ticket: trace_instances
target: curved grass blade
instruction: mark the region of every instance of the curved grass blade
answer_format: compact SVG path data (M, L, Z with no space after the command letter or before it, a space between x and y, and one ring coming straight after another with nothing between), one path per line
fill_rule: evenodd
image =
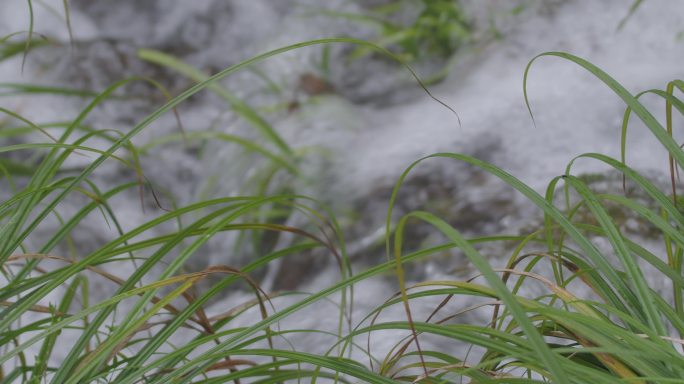
M617 81L601 69L584 59L564 52L547 52L535 56L528 64L525 70L523 80L523 89L525 101L530 116L533 116L527 93L527 80L531 66L539 57L552 56L559 57L575 63L585 69L609 87L615 94L621 98L644 123L654 135L674 158L680 166L684 166L684 152L681 151L678 144L668 135L667 131L647 109L628 91Z

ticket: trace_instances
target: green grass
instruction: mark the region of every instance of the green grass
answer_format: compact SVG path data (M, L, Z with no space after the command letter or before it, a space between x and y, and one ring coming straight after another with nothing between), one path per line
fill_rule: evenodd
M345 240L334 214L317 201L297 194L248 193L243 196L209 198L149 215L149 220L125 231L117 212L116 198L149 183L141 165L148 150L174 141L218 139L237 144L264 157L274 168L299 178L299 153L257 111L219 85L219 80L275 55L313 45L356 44L398 58L380 47L352 39L333 38L304 42L264 53L208 76L161 52L140 50L140 58L172 69L196 82L123 133L83 125L90 113L104 103L118 103L114 95L136 79L124 79L101 92L14 84L2 85L11 94L81 97L89 103L71 122L40 122L3 107L0 137L21 140L24 135L39 132L45 141L2 146L1 153L28 152L33 160L26 163L0 157L3 194L10 197L0 203L0 383L127 383L324 382L523 383L677 383L684 377L684 307L682 265L684 250L684 217L676 191L676 167L684 167L684 152L672 138L674 114L684 114L684 104L676 95L683 83L676 79L663 90L646 91L663 99L667 111L665 123L660 123L635 95L595 65L568 53L550 52L531 60L524 77L538 58L558 58L584 68L625 102L621 160L595 153L580 154L550 182L543 196L498 167L467 155L440 152L416 161L401 175L388 201L386 245L387 262L354 273L345 252ZM544 217L543 225L524 234L468 238L440 218L440 212L415 211L396 218L393 208L400 188L415 166L425 161L455 161L468 163L506 182L537 207ZM262 136L260 141L208 131L171 134L136 147L132 139L156 120L202 90L215 92ZM325 289L313 293L264 292L253 274L270 266L316 248L334 260L342 277ZM189 270L189 260L202 257L205 244L230 233L290 233L294 240L277 248L255 251L246 265L214 265L202 270ZM639 118L671 156L672 187L664 190L627 165L626 134L630 117ZM410 286L404 276L405 266L458 248L478 271L471 281L424 281ZM597 161L613 168L647 197L648 204L621 194L598 193L572 171L575 161ZM400 290L362 318L352 318L356 284L387 274L395 275ZM656 255L622 231L611 216L615 205L651 224L665 253ZM86 218L99 214L112 226L113 238L89 254L80 254L73 238ZM412 225L422 220L449 239L445 244L406 253L402 247ZM93 177L106 161L131 169L135 178L104 190ZM250 297L219 314L207 312L208 306L226 293L248 290ZM437 337L472 346L473 354L455 354L453 350L432 350L424 340ZM298 349L287 343L304 335L321 337L324 354ZM500 242L506 268L494 268L478 248ZM320 317L321 329L285 328L288 319L300 315ZM95 156L89 164L79 169L64 169L68 158L87 154ZM454 321L469 312L485 313L491 321L475 325ZM69 215L58 212L73 195L86 196L86 201ZM45 239L35 235L54 216L62 224ZM93 291L105 280L113 287L111 295L97 302ZM393 348L378 353L373 340L397 336ZM282 223L291 215L306 217L309 223L296 228ZM430 313L416 311L417 303L428 299L438 303ZM476 298L476 306L454 309L460 298ZM316 310L318 303L336 302L337 312ZM612 249L607 253L594 245L597 238L604 238ZM392 307L400 308L401 317L388 319L382 315ZM108 148L93 147L93 138L104 139ZM668 294L654 290L655 283L669 287ZM72 249L76 256L58 254L59 249ZM643 269L653 270L648 279Z
M359 2L359 6L369 8L360 13L344 12L322 8L313 8L313 13L336 19L346 20L362 27L367 27L374 31L373 43L390 51L404 62L414 65L438 60L447 61L442 66L423 76L423 83L431 84L441 81L447 76L455 54L461 49L474 43L474 22L459 0L422 0L418 1L394 0L370 7ZM348 61L358 60L377 51L367 45L358 45L346 56ZM320 71L324 78L329 78L329 50L323 49L321 57ZM409 14L416 14L409 20L399 21L406 18L407 9Z
M332 17L344 19L374 28L378 36L374 43L380 46L387 48L403 60L407 62L414 62L436 57L447 58L471 40L472 24L459 1L445 0L423 0L413 3L401 0L397 0L370 8L370 14L359 14L325 10L319 10L322 14ZM393 17L408 9L419 8L415 18L407 23L396 22ZM374 52L367 46L358 46L350 55L350 59L356 59Z

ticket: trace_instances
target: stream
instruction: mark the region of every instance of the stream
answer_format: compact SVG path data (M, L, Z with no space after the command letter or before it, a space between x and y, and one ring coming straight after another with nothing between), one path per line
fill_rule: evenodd
M569 161L581 153L596 152L619 158L624 102L594 76L569 60L548 56L537 58L529 72L527 92L535 121L530 118L523 94L523 74L529 61L541 52L567 52L592 62L634 93L653 88L661 89L684 74L684 7L676 0L646 0L618 31L632 1L621 0L514 1L470 0L462 3L472 23L472 39L447 60L428 60L415 64L419 76L425 77L446 66L444 79L427 85L430 93L452 111L426 93L406 68L377 53L350 60L351 44L316 45L278 55L220 81L222 86L262 115L299 158L300 177L279 173L266 191L270 193L295 193L313 197L333 211L342 225L356 271L385 260L384 227L391 190L402 172L416 159L438 152L463 153L499 166L542 194L551 178L563 174ZM326 1L324 9L316 0L169 0L69 1L74 43L70 45L61 0L34 1L35 34L59 42L31 50L22 69L22 56L0 62L0 83L30 83L100 91L115 81L132 76L151 77L175 96L195 82L174 70L138 58L138 48L168 53L208 75L268 50L312 39L341 36L372 40L377 32L372 26L333 13L365 14L367 6L383 1ZM166 114L133 139L136 146L146 146L140 164L164 205L183 206L206 198L251 193L270 164L259 154L249 153L235 144L217 139L183 141L174 114ZM437 158L424 161L409 175L399 194L394 217L418 209L434 212L467 235L516 234L540 222L542 214L504 183L462 162ZM187 137L212 132L245 137L273 150L277 149L217 94L205 91L190 98L177 109ZM271 267L256 276L266 290L294 289L304 292L315 292L340 279L337 267L329 256L313 252ZM109 101L96 108L85 123L125 132L166 100L158 89L142 81L128 84L122 93L133 97ZM3 96L2 105L40 123L74 119L87 100L70 96ZM627 163L657 180L667 180L667 155L644 125L632 117L627 142ZM465 257L456 251L408 266L411 281L467 278L475 273ZM239 236L222 236L206 246L188 268L195 270L217 264L244 265L252 257L246 248L235 247ZM125 231L161 214L147 192L143 210L135 189L111 202ZM356 289L354 316L359 319L398 290L393 275L362 282ZM79 253L89 253L116 235L100 215L90 215L73 235ZM284 320L281 325L335 330L336 320L310 315L337 311L333 301L321 302ZM5 0L0 6L0 36L28 28L26 1ZM133 171L107 161L93 177L103 189L136 178ZM406 247L416 249L444 241L428 225L414 225ZM208 312L218 313L252 298L248 292L234 291L212 305ZM578 160L572 169L574 174L597 175L607 171L607 167L588 160ZM35 248L60 225L54 217L38 229L27 245ZM315 335L304 335L293 343L307 350L325 350ZM644 96L644 103L664 122L664 105L657 97ZM461 347L426 338L425 345L465 354ZM509 256L495 248L482 250L496 265ZM416 302L413 312L430 314L436 302ZM393 337L381 337L374 346L380 353L394 345ZM73 155L66 167L80 168L93 158ZM77 198L59 207L63 215L74 211L84 202ZM487 317L475 312L460 321L487 322ZM285 224L304 225L307 217L292 215ZM106 298L111 289L104 282L94 297ZM402 317L402 307L387 309L385 317ZM293 239L283 235L269 240L283 246ZM273 301L283 307L297 298L285 297ZM43 141L40 131L26 140ZM169 136L167 143L154 141Z

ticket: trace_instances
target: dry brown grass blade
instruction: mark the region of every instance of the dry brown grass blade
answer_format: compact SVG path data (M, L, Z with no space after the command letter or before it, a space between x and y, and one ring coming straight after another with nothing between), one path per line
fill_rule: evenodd
M605 299L603 294L599 290L594 287L586 276L578 266L568 260L551 253L545 252L535 252L522 255L518 257L511 263L509 265L507 269L514 271L516 266L527 258L534 257L546 257L555 261L559 262L572 273L580 278L587 286L591 288L594 293ZM496 327L496 320L499 316L500 306L496 306L492 315L492 327ZM512 273L505 271L502 275L502 282L507 283ZM468 280L471 281L477 277L475 277Z
M59 317L68 315L68 314L57 311L47 306L39 305L32 305L29 310L33 312L40 313L44 313ZM0 306L8 307L13 305L16 303L9 301L4 300L0 302Z
M48 254L30 253L32 254L13 255L8 258L7 261L27 260L31 259L48 260L54 260L63 262L69 264L73 264L77 262L66 257ZM86 266L87 270L107 279L108 280L120 286L124 284L125 280L94 266ZM163 308L174 314L181 313L175 306L168 304ZM160 299L155 296L151 299L153 303L157 303ZM46 273L48 272L39 268L34 269L39 272ZM196 322L201 325L197 319L192 319Z
M599 314L590 307L583 303L575 296L567 290L555 284L549 279L541 275L530 272L519 271L508 269L494 269L498 272L506 272L517 275L525 276L541 282L557 295L560 299L569 304L586 316L595 317L600 321ZM632 379L640 377L636 373L611 354L601 353L593 353L601 362L622 378L630 378L634 383L641 384L645 384L645 382L640 380L634 380ZM576 337L577 342L587 348L597 346L580 335L573 333Z

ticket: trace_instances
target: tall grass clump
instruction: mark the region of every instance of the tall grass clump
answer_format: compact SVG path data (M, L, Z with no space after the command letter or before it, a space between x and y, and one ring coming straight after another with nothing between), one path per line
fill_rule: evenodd
M352 39L321 39L272 50L207 77L164 53L140 50L140 58L174 69L197 83L173 98L125 132L85 127L84 120L97 108L138 78L123 80L96 94L43 87L42 92L87 98L87 106L70 122L43 124L4 107L1 135L17 137L39 131L46 140L2 146L1 153L29 152L35 161L24 165L7 154L0 163L4 200L0 205L0 382L5 383L139 383L312 382L535 383L674 383L684 378L684 308L682 267L684 218L676 194L676 168L684 166L684 153L672 136L674 114L684 114L684 105L674 92L683 90L683 82L675 80L662 89L634 95L595 65L568 53L550 52L539 56L562 58L587 70L625 102L623 144L630 118L639 118L672 157L673 189L664 190L621 160L592 152L575 157L541 195L502 169L470 156L442 152L417 160L401 175L389 199L386 226L387 262L354 273L345 252L345 240L332 212L310 198L294 194L258 194L212 198L155 213L148 221L125 230L113 201L122 194L148 184L133 138L157 119L205 88L219 94L267 139L268 146L234 137L227 138L259 153L296 174L296 155L277 133L251 109L217 83L220 79L274 55L316 44L351 43L374 47ZM396 218L392 211L403 182L420 162L463 161L500 179L522 194L543 213L543 224L523 234L467 238L433 212L415 211ZM316 292L265 292L251 274L276 262L317 248L336 261L341 279ZM291 233L295 241L253 256L247 265L214 265L191 271L188 260L203 257L204 245L229 232L255 232ZM406 267L448 250L461 251L479 271L468 281L445 280L410 283L404 278ZM598 161L616 170L649 201L645 203L626 194L595 192L572 169L576 161ZM353 316L354 285L388 273L396 275L398 293L361 318ZM87 217L100 214L117 235L96 249L82 255L73 243L74 255L59 255ZM615 222L615 207L636 215L654 228L663 252L646 249L642 237L630 237ZM414 222L425 221L449 240L443 244L406 253L403 244ZM104 163L113 161L131 169L137 178L103 189L93 177ZM662 124L639 100L644 93L664 99L667 120ZM246 286L251 296L226 308L209 311L210 303ZM506 265L497 268L478 250L483 244L500 243ZM321 327L284 327L289 317L303 315L320 319ZM310 224L295 228L282 223L282 214L305 216ZM75 194L87 199L78 209L66 212L59 208ZM65 170L68 158L89 156L93 160L81 168ZM436 338L464 347L439 349L420 341ZM311 311L316 303L328 300L337 304L338 312ZM298 346L295 339L315 335L320 344L309 349ZM466 313L485 315L480 324L458 321ZM52 219L61 225L46 237L37 234ZM429 313L415 311L417 302L435 302ZM401 317L383 317L393 307L400 308ZM377 353L379 337L393 346ZM107 284L112 292L105 297L94 291ZM607 250L596 245L599 238L611 245ZM457 304L474 298L477 304L461 307ZM656 291L655 283L667 286L670 292ZM19 92L42 89L14 87Z

